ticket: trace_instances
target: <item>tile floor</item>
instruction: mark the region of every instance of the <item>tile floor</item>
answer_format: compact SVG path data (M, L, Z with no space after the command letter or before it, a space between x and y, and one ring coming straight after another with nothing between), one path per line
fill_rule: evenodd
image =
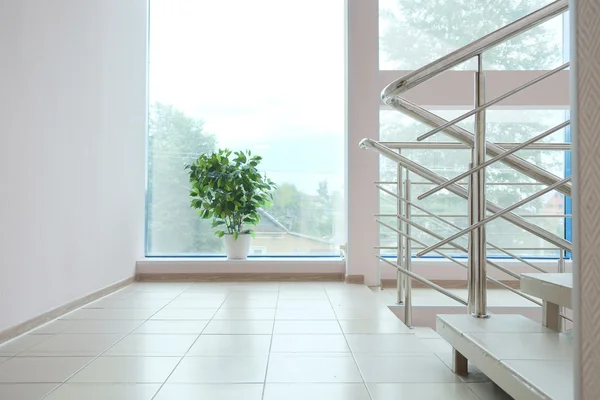
M506 400L511 399L477 370L467 377L458 378L449 370L450 348L431 328L408 330L377 296L365 286L328 283L136 283L0 346L0 400L190 400L194 399L293 400Z

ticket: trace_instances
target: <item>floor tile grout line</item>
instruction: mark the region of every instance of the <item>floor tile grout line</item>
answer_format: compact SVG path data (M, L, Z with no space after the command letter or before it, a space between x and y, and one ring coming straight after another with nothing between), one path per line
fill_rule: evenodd
M184 358L189 355L191 348L195 345L202 335L205 335L207 328L211 321L214 321L214 318L218 311L223 309L223 305L226 300L223 300L220 306L216 310L213 315L204 326L197 335L196 340L190 345L188 349L162 384L157 383L156 386L158 387L157 392L151 397L154 398L158 395ZM62 383L58 382L52 383L58 385L43 397L46 398L65 384L69 382L73 377L87 367L96 360L127 337L133 334L136 328L134 328L128 332L124 333L124 336L94 358L88 363L79 369ZM368 386L355 358L356 354L351 349L348 342L348 335L352 335L342 329L340 318L335 313L335 321L344 337L344 339L349 349L350 354L353 358L354 362L358 369L360 375L370 397L373 396L370 391ZM194 286L191 286L173 297L162 307L155 312L146 319L142 319L138 327L149 321L159 312L165 308L174 301L190 290ZM274 318L271 333L271 340L263 384L262 397L264 398L266 387L267 377L273 341L276 318ZM335 292L330 293L327 289L323 288L330 306L333 308L332 304ZM276 311L280 303L282 291L281 292L281 285L277 291ZM230 290L222 297L227 300L234 293L241 293L240 291ZM473 393L474 397L479 399L479 397L467 383L468 382L457 382L464 385L466 384L469 390L469 393ZM449 368L447 364L441 359L441 355L434 351L431 352L445 365ZM50 337L63 334L63 332L54 332L56 333L45 334ZM421 343L429 339L426 338L421 338L416 335ZM138 293L142 293L147 291L137 291L130 294L131 295ZM17 355L9 357L7 355L7 361L12 358L17 357ZM84 356L70 355L66 355L72 357L82 357ZM256 292L256 290L247 292L248 293ZM92 321L88 319L82 321ZM32 347L37 345L36 343Z
M281 284L279 284L277 294L277 298L275 306L275 312L274 316L270 342L269 349L267 356L267 360L264 379L263 381L263 385L261 397L261 400L264 400L264 396L265 394L268 374L270 359L272 346L274 337L274 333L276 321L277 311L279 303L279 299L281 291Z
M463 383L472 394L473 392L474 397L479 400L486 400L484 399L483 399L472 389L470 385L465 382L463 382Z
M166 378L154 395L150 400L154 400L159 394L165 385L179 366L191 349L196 343L202 335L202 334L206 329L210 323L214 318L225 302L229 297L233 291L231 289L221 304L217 309L211 318L208 322L204 327L198 336L190 346L183 356L180 359L173 369ZM190 286L193 287L194 285Z
M132 331L124 335L124 336L95 357L94 357L87 363L75 372L72 374L55 388L44 396L41 400L46 398L56 391L61 387L67 383L76 375L84 369L89 366L95 361L97 360L104 354L124 339L131 334ZM166 304L160 309L146 319L144 321L140 326L144 323L148 321L153 316L173 301L174 299ZM131 294L139 292L138 289ZM78 310L83 309L83 306L77 309ZM109 295L104 297L111 296Z
M354 354L346 336L346 331L345 333L339 321L338 316L334 309L334 314L341 331L352 358L360 375L363 384L367 392L369 399L373 400L373 396L368 386L362 371L361 370ZM325 288L325 293L333 309L333 304L329 295L329 293Z
M72 377L80 372L98 358L101 355L94 357L92 356L90 361L77 370L72 374L67 377L64 381L60 382L52 382L51 384L57 383L57 386L45 395L43 396L41 400L46 398L61 387L72 378ZM94 302L98 301L104 298L109 297L118 291L106 295L101 298L85 304L75 310L69 312L69 314L75 311L81 310L87 305ZM87 356L79 356L75 355L71 356L67 355L68 356L55 356L59 357L87 358ZM45 324L56 321L61 320L61 316L51 321L49 321ZM62 333L62 331L58 333L49 334L48 336L56 336ZM12 358L16 358L20 354L25 351L15 354ZM29 332L25 332L22 336L29 334ZM125 334L119 341L123 339L123 338L129 334ZM34 345L29 348L34 346Z

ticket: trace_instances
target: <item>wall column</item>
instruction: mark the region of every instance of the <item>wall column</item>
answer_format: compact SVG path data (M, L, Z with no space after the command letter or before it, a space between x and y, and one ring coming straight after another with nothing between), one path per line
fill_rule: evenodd
M346 0L346 158L346 213L348 232L347 266L346 275L364 275L366 285L377 285L377 261L373 247L379 242L378 227L372 215L379 210L379 195L373 184L379 174L379 161L377 153L360 149L357 144L366 137L378 140L379 134L379 92L378 71L379 67L378 30L379 13L377 0Z
M572 168L574 179L573 211L574 273L575 353L575 399L586 400L596 400L600 391L600 301L598 294L600 286L600 39L600 4L597 0L571 0L570 7L571 59L573 63L571 69L573 152Z

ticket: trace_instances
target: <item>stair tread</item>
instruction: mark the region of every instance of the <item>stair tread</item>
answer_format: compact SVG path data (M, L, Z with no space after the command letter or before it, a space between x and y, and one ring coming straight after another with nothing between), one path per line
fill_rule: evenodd
M572 308L572 299L573 277L571 273L523 273L521 276L521 290L531 295L564 307Z
M492 318L473 318L472 316L464 314L444 314L442 315L437 315L437 319L446 323L454 329L464 333L489 332L507 333L512 332L542 332L555 333L555 332L528 318L519 314L494 314Z
M573 342L570 335L552 331L520 315L495 315L486 319L478 319L468 315L437 315L437 332L456 349L514 398L529 400L547 399L558 400L571 400L573 396L573 373L572 369L573 357Z

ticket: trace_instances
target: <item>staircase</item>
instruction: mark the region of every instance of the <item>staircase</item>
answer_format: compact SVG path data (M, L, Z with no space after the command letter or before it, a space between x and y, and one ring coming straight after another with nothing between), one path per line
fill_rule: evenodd
M502 101L569 67L569 62L543 73L534 79L493 99L485 99L485 74L483 60L487 50L568 10L568 0L558 0L459 49L389 84L382 93L382 100L389 107L410 116L432 128L412 142L379 142L368 138L361 141L360 146L376 152L397 164L396 191L390 190L382 182L376 183L377 189L397 199L397 215L377 214L377 224L396 235L396 259L377 255L381 265L393 267L397 275L397 303L402 305L403 320L408 327L414 326L412 282L417 281L464 306L462 314L441 314L436 316L436 330L453 348L453 370L458 375L467 374L469 362L475 365L516 400L543 399L561 400L573 399L572 336L565 329L569 327L572 292L572 275L565 273L565 256L573 251L572 243L553 232L546 230L514 211L547 193L556 192L568 197L572 195L571 177L559 177L516 155L518 151L530 148L541 149L570 149L570 143L551 144L537 142L568 126L571 121L565 121L523 142L511 143L491 143L486 136L486 110ZM476 58L474 108L449 122L402 97L405 92L471 58ZM559 255L557 273L550 273L511 251L487 240L486 228L489 223L499 218L535 236L548 245L557 249ZM505 208L486 199L486 168L499 162L535 181L542 189ZM417 257L435 254L468 271L468 290L465 298L414 272L411 265L416 250ZM444 177L402 154L403 150L416 149L471 149L471 156L467 171L449 179ZM488 306L488 281L522 297L542 310L542 320L537 322L518 313L496 314ZM468 227L460 226L416 203L443 189L467 201ZM537 272L520 274L487 256L490 248ZM488 268L493 268L520 281L520 291L489 275ZM445 226L443 231L429 229L412 216L415 210ZM412 196L414 176L435 186L418 196ZM456 125L470 117L476 118L473 133ZM424 141L440 133L452 138L452 142ZM421 239L423 234L435 240L434 245ZM396 217L396 223L384 222L384 217ZM459 241L467 238L467 246Z

